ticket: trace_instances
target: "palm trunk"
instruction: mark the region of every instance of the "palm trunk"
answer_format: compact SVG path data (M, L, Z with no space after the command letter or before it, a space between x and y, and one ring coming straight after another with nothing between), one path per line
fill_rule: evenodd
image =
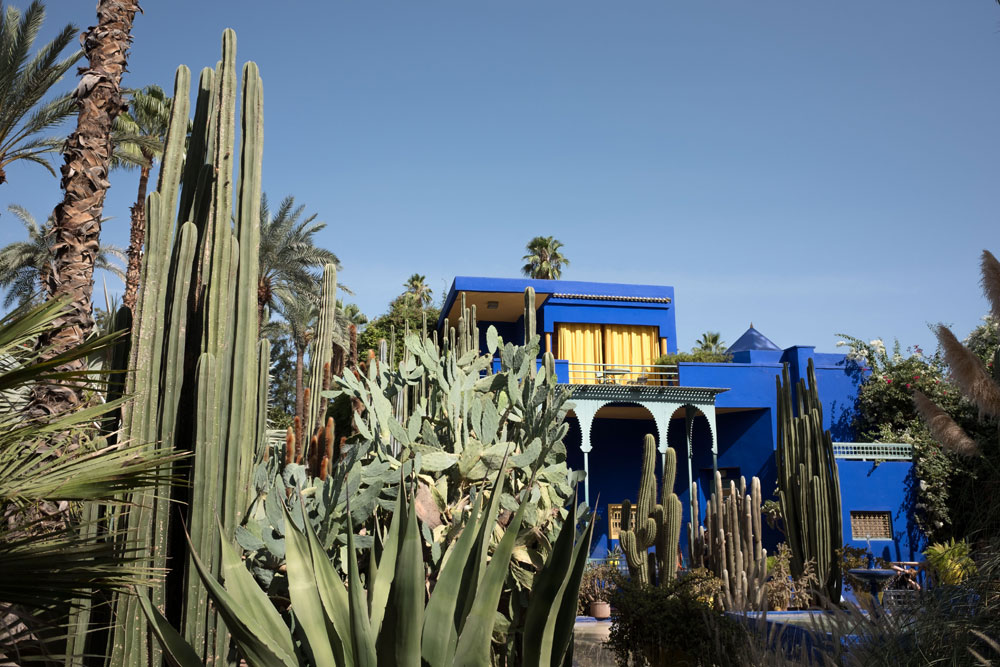
M295 369L296 375L295 400L296 414L300 419L304 417L304 362L305 348L296 345L296 354Z
M144 205L152 162L152 157L144 152L143 156L149 162L149 166L141 166L138 191L136 203L131 207L131 222L130 241L128 249L128 261L123 305L134 311L140 279L141 265L145 234L145 216Z
M38 343L48 358L81 344L94 328L91 310L94 262L98 254L102 209L109 183L107 178L112 154L111 132L114 119L124 107L120 85L126 67L133 19L140 6L135 0L100 0L97 7L98 23L83 34L84 48L90 67L85 71L75 92L79 110L76 129L66 141L61 183L65 199L55 208L53 229L53 259L50 272L46 277L46 287L50 299L68 297L69 303L66 311ZM44 385L35 388L30 409L33 414L59 413L79 405L83 399L83 390L78 387ZM67 371L84 370L86 361L80 360L60 369Z
M258 280L258 303L257 307L258 313L258 327L259 333L265 323L264 316L264 310L270 299L270 292L269 283L262 275Z

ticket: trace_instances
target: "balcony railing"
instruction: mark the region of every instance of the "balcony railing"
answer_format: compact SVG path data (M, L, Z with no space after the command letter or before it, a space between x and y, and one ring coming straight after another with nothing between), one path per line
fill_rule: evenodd
M611 384L634 385L672 386L679 384L678 366L674 365L645 365L590 363L582 363L569 361L568 366L568 384Z

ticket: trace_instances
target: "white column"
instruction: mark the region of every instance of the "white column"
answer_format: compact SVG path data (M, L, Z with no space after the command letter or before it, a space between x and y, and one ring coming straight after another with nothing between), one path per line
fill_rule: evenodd
M712 457L713 463L713 474L717 469L718 446L716 416L714 403L713 405L699 405L698 408L705 415L710 431Z
M661 459L661 471L665 469L666 452L668 447L668 439L669 427L672 414L681 406L675 403L652 403L646 406L652 412L658 432L659 440L657 449Z
M695 410L693 406L689 405L685 405L685 434L687 449L688 482L690 491L689 492L689 516L692 517L691 521L694 522L695 510L695 500L693 486L695 482L693 475L693 419L695 415Z
M601 405L597 402L584 399L576 399L574 411L581 429L581 451L583 456L585 476L584 483L584 502L590 509L589 494L589 453L592 449L591 430L594 418Z

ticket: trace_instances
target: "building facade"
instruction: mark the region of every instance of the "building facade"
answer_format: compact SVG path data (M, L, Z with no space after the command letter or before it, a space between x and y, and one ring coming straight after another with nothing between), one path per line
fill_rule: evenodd
M765 499L776 499L776 380L786 363L793 383L804 377L811 359L824 407L824 425L835 439L841 485L845 543L874 549L876 554L895 561L917 560L921 544L912 516L913 475L909 452L905 446L855 444L851 426L856 396L867 370L840 354L819 353L812 346L779 347L752 326L728 348L731 362L659 364L660 356L677 353L674 288L662 286L456 276L445 302L440 323L458 320L462 302L476 308L483 350L486 331L491 324L506 341L523 343L523 292L529 286L536 292L536 318L542 351L554 353L558 380L572 387L574 408L569 417L570 431L566 440L568 464L587 473L581 495L599 513L591 557L602 557L616 544L617 506L626 498L635 501L640 473L642 441L646 433L654 434L661 457L669 446L677 453L677 477L674 490L683 502L686 526L692 511L691 482L696 482L700 508L718 469L724 480L759 477ZM769 549L782 539L778 529L772 529L767 540Z

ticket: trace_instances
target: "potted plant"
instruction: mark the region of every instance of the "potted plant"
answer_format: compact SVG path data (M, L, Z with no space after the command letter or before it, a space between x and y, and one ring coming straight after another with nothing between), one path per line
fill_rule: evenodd
M585 613L599 620L610 618L610 606L609 602L613 584L613 577L617 570L614 566L604 562L589 563L583 574L579 592L580 606Z

